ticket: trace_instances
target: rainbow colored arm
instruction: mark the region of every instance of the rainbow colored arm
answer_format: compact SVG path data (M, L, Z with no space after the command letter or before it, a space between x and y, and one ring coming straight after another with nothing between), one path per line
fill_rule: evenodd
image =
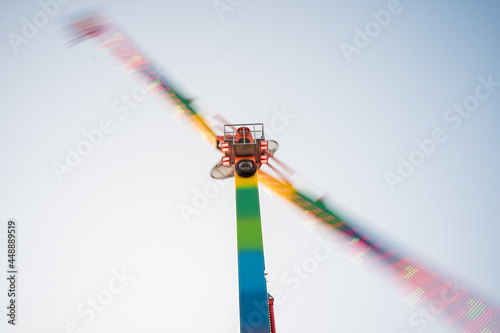
M143 84L151 95L156 96L162 104L173 107L174 115L184 117L189 123L193 125L203 139L215 146L217 142L216 135L208 125L204 119L190 104L190 100L184 97L170 85L166 79L155 69L147 59L133 44L117 26L101 12L95 12L76 19L69 23L69 32L72 37L72 44L87 39L95 38L99 48L116 60L122 69Z
M382 242L375 242L372 238L346 223L321 203L316 202L297 190L287 182L283 182L264 172L259 170L259 180L272 191L311 217L311 221L316 221L319 228L334 231L334 236L343 247L347 249L349 258L355 263L367 267L384 276L388 281L396 286L402 298L411 305L426 304L431 306L430 310L437 314L442 314L445 323L468 333L473 332L487 333L500 332L500 309L489 304L482 298L472 296L470 292L460 287L456 283L429 271L426 267L407 257L401 257L396 250L388 249ZM190 105L190 101L174 90L165 78L159 74L141 53L107 17L98 12L81 17L69 24L75 42L96 37L98 46L117 60L123 69L143 83L151 94L157 96L161 103L169 106L173 105L175 115L181 115L190 122L204 140L213 145L217 144L217 137L200 114Z
M258 187L258 172L252 176L245 178L235 174L237 226L238 268L239 293L240 311L240 333L270 333L270 323L267 287L265 276L265 267Z
M258 179L272 191L308 215L311 219L311 223L320 222L315 225L321 229L334 231L333 235L339 244L348 251L348 256L354 263L368 268L383 276L387 281L396 286L401 297L411 306L426 305L432 315L441 315L443 323L456 328L463 332L470 333L474 332L487 333L500 332L500 309L487 303L483 298L473 296L469 291L460 287L457 283L432 272L424 266L407 257L401 257L396 250L390 249L380 242L374 242L370 236L362 233L339 218L330 210L321 203L316 202L287 183L279 180L261 170Z

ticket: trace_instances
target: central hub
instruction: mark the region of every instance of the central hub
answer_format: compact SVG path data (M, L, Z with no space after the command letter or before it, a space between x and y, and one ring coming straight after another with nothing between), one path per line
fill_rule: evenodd
M218 147L224 154L222 161L222 166L228 166L235 165L235 171L239 174L239 172L246 173L250 170L254 174L256 169L262 164L267 163L268 157L267 153L268 147L268 143L265 139L264 132L264 127L262 123L257 123L253 124L233 124L224 126L224 136L219 139Z

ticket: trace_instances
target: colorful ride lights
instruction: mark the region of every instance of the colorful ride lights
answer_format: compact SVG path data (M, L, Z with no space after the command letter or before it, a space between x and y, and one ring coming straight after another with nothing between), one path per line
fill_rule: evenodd
M268 164L268 156L266 152L269 148L268 141L260 141L258 147L260 148L257 150L252 150L255 152L250 155L252 155L255 153L255 161L260 162L260 164ZM231 146L229 142L222 142L220 145L220 150L225 154L222 158L222 166L231 166L234 161L232 163L231 157L232 155L231 150ZM237 156L242 156L241 154ZM245 156L247 155L242 155Z
M268 164L268 155L267 155L264 153L267 149L268 151L268 141L260 141L260 150L262 154L261 153L260 159L260 163L263 164Z
M222 165L225 166L230 166L231 164L230 156L223 156L222 159ZM263 164L268 164L268 155L262 154L260 157L260 163Z
M230 146L229 142L222 142L221 145L221 150L224 154L229 153L230 147ZM222 165L225 166L230 166L231 164L230 156L224 156L222 159Z
M229 152L229 142L225 142L221 143L221 151L224 153Z

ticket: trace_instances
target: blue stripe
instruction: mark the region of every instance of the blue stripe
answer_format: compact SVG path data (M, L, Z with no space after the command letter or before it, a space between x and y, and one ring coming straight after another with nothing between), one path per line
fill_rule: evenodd
M269 333L270 329L267 294L267 287L264 272L264 258L262 252L257 252L241 251L238 255L238 270L240 301L240 327L242 333Z

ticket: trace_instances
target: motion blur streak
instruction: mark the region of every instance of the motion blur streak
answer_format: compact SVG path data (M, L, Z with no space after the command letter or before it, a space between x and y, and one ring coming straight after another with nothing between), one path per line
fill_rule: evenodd
M94 12L96 13L87 14L72 21L68 26L68 32L71 38L68 44L73 45L86 39L96 38L99 48L111 55L112 58L118 62L123 70L143 84L151 95L158 97L161 102L168 105L172 105L175 111L174 116L178 115L183 116L193 124L201 136L210 143L215 145L216 141L216 137L214 133L208 126L203 118L190 106L191 100L183 97L179 92L175 91L162 75L156 70L147 59L118 28L114 23L101 12Z
M487 303L483 298L476 297L453 281L432 272L424 266L407 257L401 257L396 250L386 248L383 243L374 241L370 236L361 232L340 219L321 202L317 202L296 190L287 179L279 180L263 171L259 171L259 180L271 190L310 216L312 221L319 221L318 228L334 231L336 239L348 250L348 257L356 264L365 266L381 275L397 288L402 299L412 306L427 306L431 314L440 315L443 323L463 332L470 333L474 332L489 333L500 332L500 321L499 308ZM96 12L79 17L69 24L72 44L86 39L97 38L99 47L111 55L121 66L124 70L143 83L152 95L158 95L161 102L173 106L176 114L184 115L195 127L201 136L211 144L217 144L217 137L205 121L190 104L190 100L183 97L161 76L138 50L103 13Z
M430 272L427 268L407 257L398 256L397 251L385 248L383 243L373 241L369 235L364 235L358 230L340 219L320 202L316 202L299 192L292 186L275 178L261 170L258 179L271 190L301 210L307 213L311 220L322 222L316 226L322 229L335 231L335 236L340 244L348 250L348 255L353 262L369 268L382 275L392 284L396 286L401 297L410 305L428 305L431 314L441 314L442 321L447 325L452 325L463 332L499 332L500 323L499 308L488 304L484 299L473 296L470 292L462 288L455 282L448 280L436 273Z

